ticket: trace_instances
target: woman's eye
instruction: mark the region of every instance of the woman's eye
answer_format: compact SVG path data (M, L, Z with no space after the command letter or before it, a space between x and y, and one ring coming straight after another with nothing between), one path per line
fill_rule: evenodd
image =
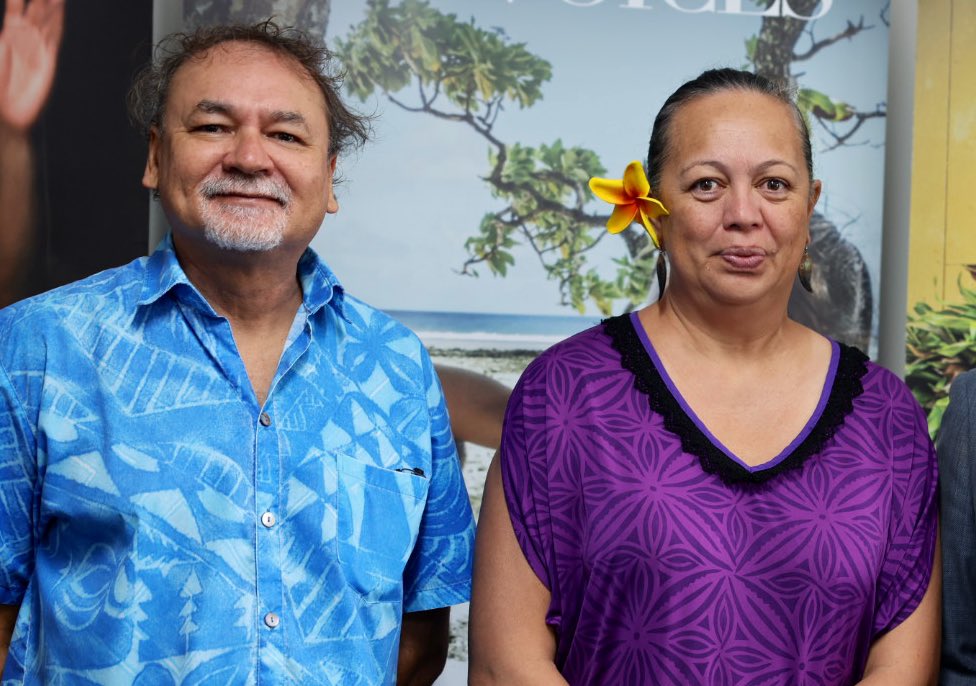
M786 182L780 179L774 179L776 178L766 180L765 185L768 190L776 192L779 192L787 189L787 185Z
M703 179L696 182L693 189L704 192L709 192L713 191L717 189L717 182L713 179Z

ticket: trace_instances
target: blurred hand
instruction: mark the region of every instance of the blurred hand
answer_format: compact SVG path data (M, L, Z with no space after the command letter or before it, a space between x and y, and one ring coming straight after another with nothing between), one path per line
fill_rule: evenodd
M25 131L35 122L49 94L53 83L64 18L64 0L31 0L25 4L25 0L7 0L0 40L0 122L16 130Z

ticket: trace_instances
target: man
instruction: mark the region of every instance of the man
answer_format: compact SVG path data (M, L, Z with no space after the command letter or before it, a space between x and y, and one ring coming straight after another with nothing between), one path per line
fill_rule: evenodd
M153 255L0 311L0 511L0 644L10 643L2 684L381 684L432 683L446 657L448 606L468 599L473 524L439 384L422 346L404 327L348 295L308 246L326 214L338 211L332 181L339 152L366 137L366 123L343 106L325 53L300 34L268 23L250 27L218 27L175 38L134 86L130 105L148 134L149 152L143 182L158 195L173 230Z
M958 375L952 382L949 403L941 423L937 444L940 475L941 538L943 561L943 606L942 651L940 683L944 686L976 686L976 370Z

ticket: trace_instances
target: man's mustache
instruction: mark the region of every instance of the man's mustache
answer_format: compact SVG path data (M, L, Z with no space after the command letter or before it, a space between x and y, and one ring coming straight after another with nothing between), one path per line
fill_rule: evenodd
M200 193L207 199L223 195L240 195L269 198L276 201L283 206L287 206L291 197L290 189L282 182L277 180L268 178L260 179L244 177L219 177L206 179L200 186Z

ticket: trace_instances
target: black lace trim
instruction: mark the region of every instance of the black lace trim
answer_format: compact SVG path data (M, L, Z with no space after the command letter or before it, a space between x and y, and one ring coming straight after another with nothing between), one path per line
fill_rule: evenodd
M867 357L858 349L841 343L837 369L827 402L820 417L808 435L788 456L773 467L754 472L749 471L716 447L681 407L670 391L648 354L629 316L627 314L603 320L604 331L610 336L613 348L621 354L621 366L635 376L635 387L647 397L652 410L662 416L665 428L680 438L684 452L698 456L704 471L719 476L726 484L761 484L784 472L798 468L810 457L817 454L842 425L847 415L852 411L854 399L863 392L861 380L867 371Z

